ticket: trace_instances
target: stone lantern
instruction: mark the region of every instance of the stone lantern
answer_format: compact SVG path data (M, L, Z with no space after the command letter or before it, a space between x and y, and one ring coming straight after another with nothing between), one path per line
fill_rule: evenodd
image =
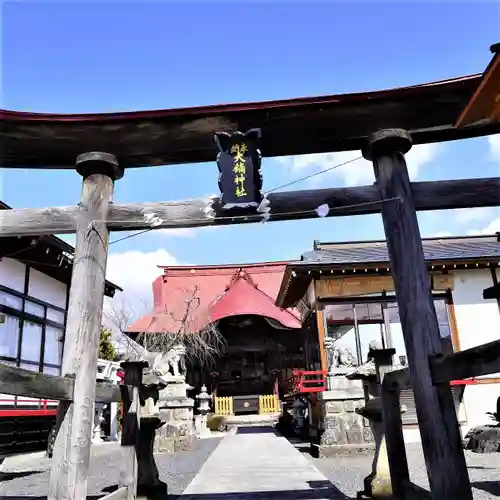
M372 471L364 480L364 490L358 493L357 499L389 499L393 498L393 493L384 428L380 386L382 374L392 370L392 358L396 349L383 349L376 341L372 341L369 346L368 361L345 376L348 380L362 380L365 392L365 405L355 409L357 413L368 420L375 442L375 452L372 464ZM401 414L407 409L402 405Z
M212 434L210 430L207 426L207 416L210 410L210 404L212 400L212 396L208 394L206 385L202 385L200 394L197 395L199 415L197 417L197 429L199 437L202 438L208 437Z

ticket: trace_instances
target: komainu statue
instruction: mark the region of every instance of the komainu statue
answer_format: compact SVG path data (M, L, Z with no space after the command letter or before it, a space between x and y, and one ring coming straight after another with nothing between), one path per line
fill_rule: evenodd
M142 357L143 360L148 362L149 367L144 371L149 375L157 378L161 381L166 382L173 377L176 378L185 377L186 373L185 358L186 350L183 344L177 343L170 348L166 353L156 352L145 352Z
M339 349L338 352L338 362L339 366L342 366L353 367L357 365L357 363L354 356L352 352L349 348L344 348L346 349Z
M171 369L174 377L186 376L186 370L185 359L186 351L185 347L182 343L178 343L172 346L163 357L163 363L165 363L167 367L167 373L170 373Z
M329 369L334 369L348 367L355 367L357 364L356 360L352 352L349 348L342 349L337 346L335 341L331 339L326 339L325 344L327 355Z

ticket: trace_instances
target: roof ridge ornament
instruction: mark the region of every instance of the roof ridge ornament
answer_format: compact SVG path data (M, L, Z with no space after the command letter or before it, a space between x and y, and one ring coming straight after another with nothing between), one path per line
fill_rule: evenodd
M247 271L247 270L242 267L240 267L234 272L229 285L227 288L228 289L233 285L239 280L242 279L246 281L253 286L258 289L258 288L256 284L250 275Z

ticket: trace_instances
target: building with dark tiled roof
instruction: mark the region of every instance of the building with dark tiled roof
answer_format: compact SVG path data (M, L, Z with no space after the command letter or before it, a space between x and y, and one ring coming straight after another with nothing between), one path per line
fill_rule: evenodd
M289 263L286 267L277 297L278 307L295 307L300 310L302 322L314 313L317 320L317 332L323 369L329 370L327 345L331 342L336 348L350 350L358 363L365 363L369 343L375 340L383 345L396 348L396 361L405 363L406 351L395 293L386 241L334 242L314 241L313 250L304 253L299 261ZM422 243L441 336L443 353L466 349L497 340L500 334L500 300L498 296L500 276L500 233L493 235L441 238L424 238ZM489 422L486 412L492 411L500 394L500 373L471 381L454 381L453 391L460 419L465 427ZM403 391L401 397L408 410L401 416L407 429L418 422L411 391Z
M219 399L230 398L234 404L233 413L259 412L259 396L285 395L293 368L323 373L330 369L326 344L331 341L339 348L350 351L357 364L365 361L370 341L376 340L396 349L396 361L404 364L406 354L387 248L385 241L344 242L336 243L315 241L312 251L304 253L299 261L215 266L160 266L162 273L153 283L154 309L129 327L129 336L152 333L171 333L177 331L185 317L187 296L196 297L196 306L190 310L184 326L194 335L209 325L216 324L227 342L225 352L211 367L192 366L188 371L189 383L195 386L210 385ZM443 353L464 349L497 339L500 332L500 308L498 299L489 297L494 291L499 279L500 244L498 235L451 238L429 238L422 240L441 337ZM473 387L458 380L452 389L463 426L487 421L486 411L491 411L500 392L500 376L475 382ZM401 395L408 410L403 416L406 435L417 422L411 390Z
M60 375L64 346L65 332L74 249L71 245L57 237L51 235L2 238L0 250L0 363L53 375ZM43 448L46 444L49 429L55 421L57 402L0 394L0 421L14 438L3 440L0 444L0 456ZM121 288L106 280L105 295L111 297ZM10 206L0 201L0 210L9 210Z

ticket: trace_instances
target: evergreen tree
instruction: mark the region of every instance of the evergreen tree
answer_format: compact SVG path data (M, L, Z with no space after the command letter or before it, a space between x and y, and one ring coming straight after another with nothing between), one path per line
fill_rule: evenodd
M116 357L115 347L112 342L112 332L102 326L100 335L99 352L99 358L105 360L114 361Z

